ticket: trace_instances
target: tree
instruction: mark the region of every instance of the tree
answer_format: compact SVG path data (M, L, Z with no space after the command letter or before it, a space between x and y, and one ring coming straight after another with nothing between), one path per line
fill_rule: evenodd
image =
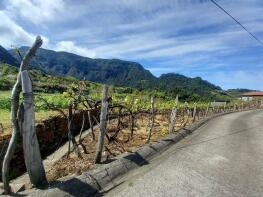
M13 130L12 132L12 136L9 143L7 151L4 158L2 170L2 178L4 186L4 190L6 194L10 194L9 179L9 170L10 162L15 151L16 146L19 133L23 133L23 145L25 157L25 161L28 173L31 181L33 185L37 187L41 185L46 182L46 178L44 168L41 159L37 140L35 130L34 107L33 99L32 86L31 81L28 75L27 69L30 61L35 55L37 50L42 44L42 40L40 36L37 36L36 40L32 46L27 52L22 60L16 82L12 90L11 97L11 118ZM23 103L19 106L19 97L22 89L24 94L24 99Z

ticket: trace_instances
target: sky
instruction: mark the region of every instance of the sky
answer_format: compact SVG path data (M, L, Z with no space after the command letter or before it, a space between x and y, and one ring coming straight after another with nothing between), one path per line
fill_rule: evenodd
M192 77L198 76L225 89L236 88L245 88L263 90L263 47L229 17L208 0L44 0L0 0L0 44L6 48L31 45L37 35L41 35L44 41L43 48L59 51L65 51L92 58L115 58L139 62L156 76L166 73L177 73ZM236 18L250 31L263 41L263 0L217 0L217 2Z

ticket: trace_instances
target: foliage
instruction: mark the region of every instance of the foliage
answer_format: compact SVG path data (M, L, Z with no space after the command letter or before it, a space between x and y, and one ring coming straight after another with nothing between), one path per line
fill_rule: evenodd
M242 94L254 91L255 91L257 90L242 89L230 89L226 91L226 93L236 98L240 97Z
M5 49L0 45L0 62L10 64L16 66L18 66L18 61Z
M161 135L164 137L168 135L169 133L169 132L168 128L164 127L161 129Z
M79 56L74 54L63 52L57 52L44 49L40 49L35 59L32 63L33 67L44 71L50 74L64 76L73 76L79 79L85 79L91 81L108 84L116 86L125 86L137 89L142 92L146 90L154 95L162 96L163 98L168 97L175 97L178 93L182 100L195 101L200 101L227 100L231 98L229 95L224 92L221 88L199 78L201 77L191 78L176 74L165 74L158 78L152 75L149 71L145 69L139 64L135 62L126 61L115 59L93 59ZM118 89L119 93L129 93L133 90L127 88L125 89ZM28 47L21 47L20 51L22 55L27 51ZM9 51L13 56L19 59L18 55L13 51Z

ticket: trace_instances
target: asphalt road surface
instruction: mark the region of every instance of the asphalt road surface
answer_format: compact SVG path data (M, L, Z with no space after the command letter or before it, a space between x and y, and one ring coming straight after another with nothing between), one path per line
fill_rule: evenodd
M250 197L257 196L263 196L263 110L240 112L231 114L216 118L201 127L192 134L170 148L155 158L148 164L131 172L124 177L116 181L120 185L107 193L106 196L140 197L154 196L158 197L163 196L167 197L172 196L209 196L213 197L222 196L246 196Z

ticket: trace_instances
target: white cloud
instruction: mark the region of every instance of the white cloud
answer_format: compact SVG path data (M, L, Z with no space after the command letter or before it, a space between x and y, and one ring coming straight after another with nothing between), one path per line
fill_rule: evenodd
M1 20L0 27L0 44L4 46L5 47L10 48L11 45L15 45L19 43L21 45L28 45L34 41L34 35L26 31L20 26L16 24L13 20L8 17L4 11L0 11L0 16Z
M200 53L207 52L207 58L210 52L215 52L215 51L223 53L232 52L238 48L246 47L251 45L250 38L248 41L240 42L235 41L242 39L244 32L239 29L231 30L219 33L213 33L201 35L200 34L188 35L184 35L173 37L164 37L161 33L151 32L141 33L130 35L123 36L116 41L112 42L105 43L105 45L93 48L96 52L97 56L102 57L106 57L111 58L115 57L122 58L128 58L143 59L176 58L188 55L192 53ZM258 43L253 42L252 45Z
M34 41L37 35L27 32L25 29L20 26L8 16L5 12L0 10L0 16L1 20L0 27L0 45L1 45L6 48L10 48L12 45L17 46L31 46ZM47 37L41 35L41 36L43 40L43 47L48 47L49 43L49 41Z
M44 39L45 48L54 49L58 51L66 51L89 57L116 58L126 59L145 63L149 62L147 66L155 73L159 74L172 71L179 72L187 69L187 75L200 72L202 76L213 76L208 74L229 67L238 70L239 62L243 65L250 65L252 71L261 56L262 52L258 47L258 43L252 38L231 19L209 1L197 0L120 0L97 0L93 1L59 0L4 0L0 26L0 44L8 47L12 44L31 45L36 33L40 32L50 38L50 43ZM261 40L263 40L262 19L263 8L262 0L239 0L238 4L233 0L220 0L220 4L225 8ZM224 77L213 75L214 79L222 80ZM238 83L239 78L233 80L233 84ZM227 83L231 84L230 77ZM253 77L252 74L246 77ZM200 69L201 65L205 68Z
M40 23L52 20L55 20L64 9L64 1L62 0L7 0L6 4L7 6L7 10L13 15L18 15L34 23L39 25Z
M61 41L56 44L55 49L57 51L64 51L73 53L86 57L90 57L92 58L96 56L96 53L93 51L85 47L77 46L74 42L70 41Z

